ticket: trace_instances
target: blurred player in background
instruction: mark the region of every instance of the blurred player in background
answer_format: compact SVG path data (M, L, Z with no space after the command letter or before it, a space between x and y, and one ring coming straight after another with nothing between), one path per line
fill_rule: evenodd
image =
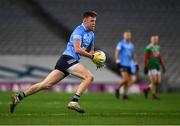
M82 81L77 89L77 90L71 101L69 103L67 107L70 109L76 110L77 112L84 113L84 111L80 106L78 103L80 97L88 87L91 83L93 80L93 74L88 70L86 66L79 62L79 59L83 56L89 58L94 62L94 35L93 31L95 30L97 13L93 11L88 11L83 13L83 23L75 28L71 35L66 49L63 53L62 55L57 62L54 70L42 81L33 85L24 91L14 95L12 99L12 103L10 105L10 112L13 113L16 106L22 99L33 94L45 89L49 89L50 88L56 84L70 74L71 74L81 79L82 79Z
M152 96L152 98L157 99L159 99L159 97L157 97L156 93L156 89L159 84L160 84L161 78L160 65L162 68L163 73L165 73L165 67L162 57L160 53L160 46L158 45L159 41L159 36L157 35L152 35L150 39L150 43L146 48L144 52L144 73L149 75L149 78L151 82L148 87L144 90L145 98L149 98L148 97L149 90L151 92Z
M123 99L128 99L128 90L129 86L131 86L136 80L136 72L137 72L136 68L138 68L137 62L135 60L134 48L134 44L131 41L131 39L132 35L130 31L125 31L123 35L123 39L117 44L115 52L115 58L119 71L120 69L120 74L122 77L121 81L120 82L118 87L115 92L116 98L119 98L119 91L122 86L124 90L123 96Z

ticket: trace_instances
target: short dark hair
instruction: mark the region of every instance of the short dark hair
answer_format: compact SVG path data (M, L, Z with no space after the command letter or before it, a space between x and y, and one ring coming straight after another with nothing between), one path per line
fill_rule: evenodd
M92 17L96 17L97 15L98 14L94 11L87 11L83 13L83 18Z
M160 36L156 34L152 34L150 37L150 39L153 37L158 37Z
M158 34L153 34L150 36L158 36Z
M131 30L127 29L129 30L125 30L124 33L129 32L131 33Z

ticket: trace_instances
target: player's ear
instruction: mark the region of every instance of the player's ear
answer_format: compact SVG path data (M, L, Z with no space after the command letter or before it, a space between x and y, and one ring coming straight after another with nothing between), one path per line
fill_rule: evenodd
M86 22L87 20L87 18L83 18L83 22Z

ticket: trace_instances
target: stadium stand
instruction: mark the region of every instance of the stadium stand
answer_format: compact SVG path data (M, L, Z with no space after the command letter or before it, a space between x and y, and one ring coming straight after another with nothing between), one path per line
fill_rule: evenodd
M176 58L180 55L179 46L179 42L180 38L178 34L180 31L180 24L179 26L180 19L179 14L180 16L180 2L177 0L157 0L145 1L141 0L137 2L129 0L125 1L121 0L102 0L104 1L90 0L85 1L83 0L79 0L78 2L75 0L53 0L53 2L49 0L35 0L37 2L60 22L64 22L65 25L71 29L80 21L81 13L85 10L96 10L99 14L97 22L96 37L96 45L101 49L107 52L110 57L113 57L114 51L117 41L121 38L123 31L127 30L131 30L133 33L133 40L135 43L137 51L137 57L142 71L143 50L147 44L151 34L158 34L160 37L160 44L162 48L162 53L164 56L167 68L167 73L164 77L168 77L168 81L174 85L179 83L178 77L180 73L179 64L180 59ZM114 63L113 58L107 62L110 64L112 68Z
M142 74L142 68L143 50L148 43L149 38L151 34L158 34L160 37L160 44L162 48L162 53L164 56L167 68L167 72L165 76L164 76L172 87L180 87L178 84L180 81L178 78L180 74L180 70L179 65L180 59L178 58L180 54L179 47L180 35L179 37L180 27L180 7L180 1L176 0L155 0L147 1L141 0L137 1L127 0L102 0L104 1L96 0L32 0L34 5L38 5L43 11L50 15L52 20L54 20L60 24L63 24L67 33L71 31L81 20L82 12L86 10L94 10L98 12L97 28L95 32L96 34L96 47L101 49L105 51L108 55L108 64L111 69L115 70L115 64L113 59L114 53L114 49L117 43L122 37L123 31L127 30L131 30L133 33L133 41L135 42L136 48L137 57L139 62ZM18 4L14 1L7 5L3 5L1 4L7 0L3 0L0 2L2 7L0 12L1 22L1 29L0 46L0 50L1 54L9 53L12 54L16 53L21 54L57 54L59 50L64 49L64 45L63 41L67 43L67 38L59 37L50 30L42 23L37 20L38 16L33 16L26 13L24 9L20 8L23 6Z
M39 21L39 17L35 15L32 16L26 13L26 11L18 5L16 1L10 0L1 0L0 3L0 19L1 17L0 24L0 50L0 54L7 54L12 55L10 54L29 55L46 55L46 54L50 55L57 54L63 51L66 45L61 38L55 35L44 25Z

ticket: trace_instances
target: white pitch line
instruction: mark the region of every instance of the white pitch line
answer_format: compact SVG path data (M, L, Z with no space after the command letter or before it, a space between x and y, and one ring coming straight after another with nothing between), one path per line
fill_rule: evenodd
M170 113L172 114L168 113L151 113L139 112L137 113L91 113L79 114L81 115L90 116L88 115L95 116L111 116L115 115L113 116L129 115L178 115L179 117L180 113L176 112L178 113ZM70 113L50 113L52 114L44 113L38 113L40 114L34 113L30 113L18 114L20 113L16 114L17 113L12 114L4 113L6 114L1 113L0 116L7 116L11 115L20 116L48 116L46 115L53 116L63 116L70 115Z

